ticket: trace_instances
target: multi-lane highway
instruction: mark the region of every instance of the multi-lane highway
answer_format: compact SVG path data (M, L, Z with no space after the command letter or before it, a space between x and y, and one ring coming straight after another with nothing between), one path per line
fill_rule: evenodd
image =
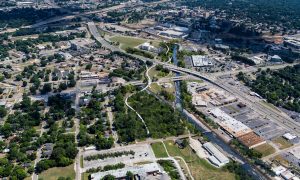
M86 15L96 14L101 13L105 13L116 10L121 9L126 7L126 3L121 3L121 4L114 6L106 8L99 10L90 11L82 13L72 14L56 17L43 21L37 23L29 26L24 27L27 28L35 28L52 23L57 22L64 20L68 20L73 19L77 17L83 17ZM136 4L130 7L133 8L138 7L143 5L144 6L148 5L152 5L164 3L169 1L171 0L160 0L162 1L158 1L146 3L142 3Z
M238 97L242 101L248 105L253 108L253 110L259 113L264 117L266 117L271 120L275 122L279 125L286 128L290 131L300 136L300 125L284 113L280 112L268 107L266 107L261 104L257 102L252 102L252 99L249 99L248 95L243 92L239 91L235 86L228 85L219 79L209 74L202 73L197 71L185 68L178 67L172 64L151 59L135 55L129 54L134 57L138 58L144 61L150 61L154 63L163 65L164 67L176 72L180 72L192 75L200 78L205 80L210 83L217 86ZM91 33L95 38L98 41L105 47L113 51L127 53L117 47L112 45L102 38L99 33L96 26L93 22L88 22L88 26Z
M213 142L222 148L229 156L238 160L242 163L242 167L250 174L256 179L262 180L267 179L255 169L248 163L247 163L245 159L234 151L233 151L229 145L219 139L214 133L205 131L205 135ZM186 73L203 79L216 85L219 85L207 77L203 75L198 72L190 70L191 69L181 68L176 66L168 63L158 61L135 55L129 54L128 55L138 58L144 62L149 61L153 62L155 64L160 64L171 70L172 70L176 72ZM122 52L127 54L127 53L117 47L113 46L103 39L100 35L97 29L97 28L93 22L89 22L88 25L90 31L94 38L101 43L103 47L105 47L111 50L112 51Z

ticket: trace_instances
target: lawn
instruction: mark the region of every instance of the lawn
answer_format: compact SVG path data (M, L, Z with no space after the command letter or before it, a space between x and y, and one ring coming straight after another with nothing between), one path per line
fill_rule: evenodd
M142 44L146 42L148 40L144 39L137 38L126 36L114 36L109 39L109 40L113 42L119 42L120 44L120 48L124 50L125 50L129 47L133 48Z
M264 157L269 155L275 153L275 149L269 144L265 143L265 144L260 145L254 148L256 150L261 153L262 153L263 158Z
M192 150L192 149L188 147L183 149L179 149L174 143L173 141L166 141L165 144L170 155L173 156L180 156L184 158L189 167L194 178L195 179L199 180L214 179L216 180L221 178L223 180L231 180L235 179L235 174L226 171L215 167L213 166L204 159L200 159ZM184 163L179 163L182 164Z
M278 144L278 146L280 150L288 148L292 146L293 146L293 144L289 142L285 139L283 137L279 137L271 141L274 142L277 146Z
M80 159L80 167L83 168L83 163L84 165L83 160L83 156L81 156Z
M173 82L169 82L173 85L172 86L171 88L164 88L156 83L152 83L150 87L150 90L154 93L159 94L163 89L170 93L174 93L175 91L174 83Z
M160 142L158 142L156 143L151 144L151 146L153 150L156 157L157 158L169 157L168 156L166 152L162 143Z
M59 167L51 168L45 171L40 174L39 175L39 179L48 180L56 180L60 177L71 177L71 179L75 179L75 177L74 164L71 165L66 167Z
M90 174L91 173L82 173L81 175L81 179L84 180L89 180L89 178L88 178Z
M172 72L168 73L168 74L161 71L156 70L155 66L154 68L150 69L149 71L149 75L151 78L155 77L159 78L164 77L172 77L173 75L173 73Z

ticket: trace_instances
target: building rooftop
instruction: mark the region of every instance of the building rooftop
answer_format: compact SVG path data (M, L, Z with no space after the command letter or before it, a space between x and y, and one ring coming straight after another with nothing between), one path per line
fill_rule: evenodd
M253 131L250 128L234 118L230 116L220 109L218 108L214 108L216 109L211 109L210 112L213 116L217 118L217 120L216 120L219 125L233 136L236 137L238 137L251 132Z
M212 66L213 64L213 63L207 56L199 55L195 55L190 58L192 58L193 66L197 67L208 66Z
M238 138L239 141L250 149L262 144L266 143L266 141L265 141L259 136L255 133L254 132L250 132L250 133L245 134L239 137Z
M203 144L203 147L213 156L209 157L209 159L212 163L220 167L220 166L224 165L229 162L229 159L221 152L210 142L206 142L208 143Z
M272 167L272 171L277 175L279 175L285 171L286 171L286 168L282 166L278 166L273 168Z
M300 146L296 147L289 151L289 153L290 153L295 156L299 161L300 159L300 147L298 147Z
M292 140L298 137L289 133L287 133L283 135L284 138L288 140Z

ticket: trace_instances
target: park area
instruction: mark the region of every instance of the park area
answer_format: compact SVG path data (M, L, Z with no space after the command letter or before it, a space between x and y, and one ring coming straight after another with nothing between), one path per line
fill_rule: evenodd
M57 167L51 168L45 171L40 174L39 175L39 180L56 180L60 177L64 177L65 178L70 177L71 179L75 179L75 177L74 164L71 165L66 167Z
M162 143L163 142L159 142L151 144L151 146L155 155L156 158L161 158L168 157L168 156Z
M120 48L124 50L126 50L128 48L134 48L146 42L148 40L133 37L123 36L114 36L109 39L109 40L113 42L117 42L120 43Z
M160 45L160 41L156 40L152 40L144 39L136 37L124 36L118 35L116 35L109 38L109 40L113 42L118 42L120 44L120 48L124 50L126 50L128 48L134 48L148 41L153 45L153 46L158 48Z
M175 156L179 156L183 158L186 162L194 178L198 180L213 179L220 179L221 176L223 180L230 180L235 179L235 174L229 172L225 170L217 168L208 163L205 159L200 159L192 150L189 146L185 148L181 149L173 142L175 141L164 141L165 144L170 156L175 157L178 161L180 165L185 171L185 173L187 172L186 167L182 161L178 158ZM151 145L155 155L157 158L162 157L167 157L167 154L161 142L157 143L155 143Z

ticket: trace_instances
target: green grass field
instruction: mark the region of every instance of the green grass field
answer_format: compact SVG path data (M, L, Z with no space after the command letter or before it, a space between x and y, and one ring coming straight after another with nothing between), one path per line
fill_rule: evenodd
M269 155L275 153L276 150L269 144L265 143L265 144L260 145L254 148L256 150L261 153L262 153L263 158L264 157Z
M83 156L81 156L80 159L80 166L82 169L84 165L83 164Z
M169 82L173 85L172 86L171 88L164 88L156 83L152 83L149 90L153 92L154 93L158 94L163 90L165 90L170 93L174 93L175 91L174 83L173 82Z
M151 144L151 146L153 150L156 157L157 158L169 157L168 156L166 152L162 143L160 142L158 142L156 143Z
M173 141L166 141L165 144L170 155L173 156L181 156L185 160L189 167L194 178L194 179L201 180L211 179L215 180L219 179L226 180L234 180L235 178L235 174L226 171L215 167L213 166L208 162L204 159L200 159L192 150L190 147L184 148L185 149L180 149L175 145ZM183 162L179 164L183 165Z
M119 42L120 44L120 48L124 50L126 50L128 47L133 48L146 42L148 40L137 38L125 36L114 36L109 39L109 40L113 42Z
M59 167L51 168L45 171L40 174L39 175L39 179L48 180L56 180L60 177L71 177L71 179L75 179L75 177L74 164L71 165L66 167Z
M90 174L91 173L82 173L81 175L81 179L84 180L88 180L90 178L88 178Z

